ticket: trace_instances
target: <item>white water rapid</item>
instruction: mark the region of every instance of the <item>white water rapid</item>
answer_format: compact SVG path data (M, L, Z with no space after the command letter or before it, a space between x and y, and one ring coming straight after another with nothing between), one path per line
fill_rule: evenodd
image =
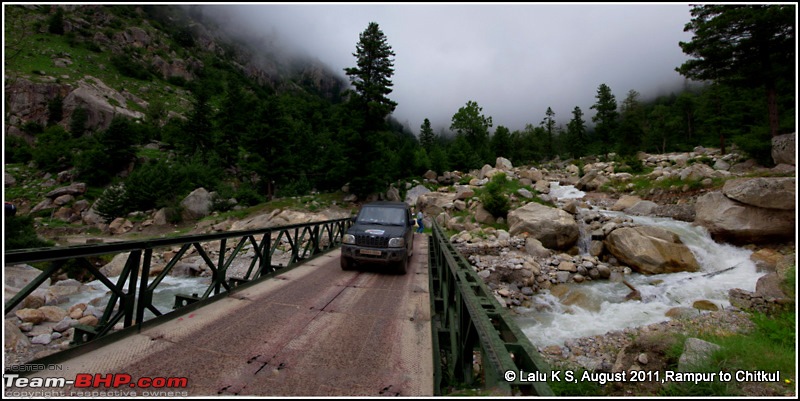
M163 315L172 312L175 301L175 294L190 295L196 293L201 296L210 283L210 278L206 277L175 277L167 275L157 287L152 300L153 304ZM97 308L105 308L107 303L110 298L110 292L101 281L96 280L86 284L83 291L70 297L69 305L73 305L79 303L93 304ZM155 315L146 309L144 318L149 319ZM116 283L119 277L108 277L111 282ZM128 287L127 281L123 287L126 292ZM139 282L137 282L137 294L139 290ZM155 278L151 277L150 282Z
M641 326L668 320L664 313L675 307L690 307L696 300L708 300L723 308L729 307L728 290L733 288L754 291L757 280L765 273L759 273L750 258L751 251L713 241L705 229L685 222L664 218L630 216L637 224L658 226L676 233L691 250L701 267L701 271L663 274L649 276L636 273L625 276L625 280L641 292L642 301L629 301L624 298L632 291L621 282L602 280L573 284L565 284L568 288L567 296L556 297L546 290L534 296L534 306L529 309L517 309L524 313L516 319L522 330L536 346L561 345L568 339L592 336L626 328ZM559 299L569 300L568 305L563 304ZM602 212L610 215L616 212Z

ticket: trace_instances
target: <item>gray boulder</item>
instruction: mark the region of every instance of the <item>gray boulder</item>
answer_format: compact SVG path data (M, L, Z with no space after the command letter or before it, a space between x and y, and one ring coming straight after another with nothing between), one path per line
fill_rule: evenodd
M543 246L552 249L566 250L575 245L580 235L580 231L573 215L558 208L554 208L531 202L508 213L509 233L514 236L524 232L541 242Z
M405 199L405 202L410 205L415 206L420 195L432 192L429 189L422 185L417 185L407 191Z
M417 199L416 206L418 210L422 210L425 216L430 217L436 216L443 212L453 208L457 194L453 193L439 192L429 192L420 195Z
M679 359L677 371L682 372L689 372L696 371L699 366L709 359L713 353L722 347L718 345L695 338L689 338L685 341L683 352Z
M777 136L772 138L772 157L775 164L783 164L796 165L796 146L795 148L796 141L796 133Z
M751 206L762 208L786 210L794 210L796 203L796 177L760 177L758 178L745 178L726 181L723 187L722 191L725 196L729 198Z
M186 220L197 220L206 216L210 213L212 204L212 194L202 187L193 191L180 203L183 208L183 218Z
M689 248L681 242L677 235L667 230L658 227L646 226L639 227L625 227L616 229L609 234L604 241L605 246L611 254L634 270L644 274L658 274L685 271L695 272L699 270L700 266Z
M733 243L763 243L794 238L795 234L795 210L768 209L752 206L726 197L722 192L716 191L698 197L695 207L696 214L695 223L705 227L715 240L725 241Z

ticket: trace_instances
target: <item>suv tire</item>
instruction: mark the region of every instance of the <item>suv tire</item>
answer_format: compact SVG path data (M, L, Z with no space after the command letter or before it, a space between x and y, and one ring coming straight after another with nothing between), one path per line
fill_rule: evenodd
M353 270L353 261L348 258L344 257L340 257L340 261L341 269L346 271Z
M408 255L405 255L401 261L397 262L395 269L396 273L400 275L405 275L407 272L408 265L409 263L409 259Z

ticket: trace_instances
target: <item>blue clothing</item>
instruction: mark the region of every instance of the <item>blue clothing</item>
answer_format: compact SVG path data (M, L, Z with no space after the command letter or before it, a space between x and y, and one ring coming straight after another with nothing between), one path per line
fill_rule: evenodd
M416 232L419 233L423 233L424 228L423 219L423 214L421 211L417 213L417 219L418 227Z

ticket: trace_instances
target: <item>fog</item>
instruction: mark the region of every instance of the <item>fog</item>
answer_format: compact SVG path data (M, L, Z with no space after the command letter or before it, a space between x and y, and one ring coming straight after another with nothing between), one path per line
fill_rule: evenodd
M377 22L394 54L393 92L387 96L399 104L392 116L417 134L424 119L428 117L436 131L449 128L453 115L469 101L477 102L485 117L492 117L494 129L501 125L513 130L522 129L528 124L539 125L549 106L554 111L557 123L565 127L577 105L583 112L585 121L590 126L598 85L608 84L620 105L631 89L640 93L640 101L681 89L685 79L674 70L689 58L680 49L679 42L691 40L692 33L682 31L691 18L689 3L596 4L556 3L472 3L340 4L332 3L302 4L244 3L235 4L203 5L204 13L219 21L225 30L247 40L257 49L261 48L287 55L305 55L318 59L345 80L344 68L356 66L356 43L370 22Z

